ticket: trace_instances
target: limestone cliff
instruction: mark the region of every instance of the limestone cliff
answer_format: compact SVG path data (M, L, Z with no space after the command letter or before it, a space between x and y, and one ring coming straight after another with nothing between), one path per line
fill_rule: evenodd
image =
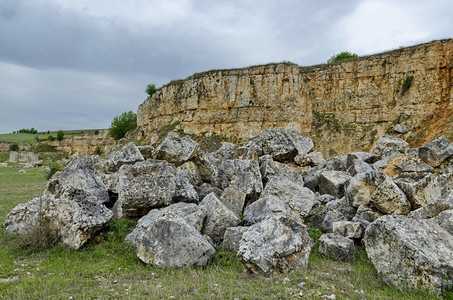
M432 42L333 64L303 67L290 63L272 64L241 69L217 70L193 75L184 80L170 82L138 107L138 125L143 135L148 136L164 126L179 121L182 129L187 133L213 132L239 141L261 133L262 129L273 127L294 128L313 139L318 149L328 156L371 148L378 137L386 133L393 133L395 124L405 124L410 131L400 136L410 142L412 146L417 146L442 134L453 142L453 39Z

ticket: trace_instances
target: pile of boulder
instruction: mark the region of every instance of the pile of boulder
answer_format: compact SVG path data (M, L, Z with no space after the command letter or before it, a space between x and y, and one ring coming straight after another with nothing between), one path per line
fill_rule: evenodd
M249 139L243 147L226 142L214 153L200 150L199 144L189 137L171 133L157 146L137 146L130 142L106 159L94 156L76 158L50 179L44 195L14 208L7 217L4 230L9 233L28 234L45 219L49 227L57 231L61 244L77 250L113 219L137 219L137 226L126 238L125 242L130 244L142 262L168 268L207 265L219 246L235 251L247 271L266 275L305 269L313 243L306 224L320 228L324 232L319 241L319 252L336 260L349 261L354 257L357 245L363 244L369 257L385 281L402 288L421 286L442 292L453 286L453 146L443 136L417 149L410 148L404 140L390 136L380 137L372 153L356 152L327 159L319 152L315 152L313 142L296 131L278 128L265 130L258 136Z

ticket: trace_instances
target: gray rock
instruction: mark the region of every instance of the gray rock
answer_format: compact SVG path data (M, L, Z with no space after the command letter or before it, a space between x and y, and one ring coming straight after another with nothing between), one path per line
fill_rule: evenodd
M435 217L431 219L434 221L438 224L448 232L453 235L453 209L448 209L450 210L445 210L443 211Z
M383 135L385 136L380 137L377 142L375 148L374 153L378 155L381 155L385 153L386 149L395 147L399 152L404 153L406 149L410 148L409 147L408 143L405 141L399 138L387 135Z
M39 230L48 230L52 232L63 247L74 249L78 249L87 242L94 233L106 226L113 216L112 212L99 202L97 198L81 190L68 188L57 198L53 195L35 198L27 203L16 206L8 215L5 224L5 231L11 234L15 233L20 234L34 234Z
M233 144L228 142L224 142L218 150L212 153L213 156L218 159L233 159L233 155L236 148L237 148L236 145Z
M354 176L360 173L365 173L375 171L377 170L371 165L362 160L358 159L356 159L352 161L348 169L348 173L352 176Z
M364 240L367 253L372 262L385 281L403 289L423 287L434 290L439 293L451 287L453 274L453 240L451 235L441 227L426 220L418 220L404 216L394 216L388 215L380 218L374 222L367 228Z
M256 193L261 193L263 186L258 162L254 160L223 160L218 162L213 174L211 184L223 190L224 189L230 186L234 187L248 195Z
M177 172L176 175L176 182L175 193L173 199L174 202L182 202L195 203L199 203L199 196L197 192L191 183L188 177L188 173L186 172Z
M354 207L365 206L369 206L371 194L373 194L378 186L383 183L387 176L383 173L375 171L370 171L363 173L359 173L352 177L348 183L345 188L345 195L348 202Z
M370 203L380 211L385 214L400 214L404 215L409 213L411 210L411 205L403 191L399 188L391 178L386 178L376 189L370 196Z
M415 210L409 213L408 216L417 219L428 219L433 218L439 215L442 211L453 209L453 192L449 197L445 198L442 198L435 202L431 203L430 203Z
M286 273L295 270L305 270L307 267L308 259L313 243L308 233L308 228L304 225L300 224L289 218L274 216L252 226L242 234L242 238L239 243L238 257L242 262L245 269L249 272L268 275L274 273Z
M419 148L419 157L425 162L435 167L439 166L447 159L453 156L453 145L450 145L444 136L442 136Z
M165 211L152 218L150 218L145 222L139 223L134 231L126 237L126 242L132 245L138 257L145 263L167 268L177 268L195 266L206 266L216 250L192 225L188 223L184 217L172 211Z
M324 209L326 204L331 201L334 201L336 198L333 196L326 194L324 195L316 196L312 207L306 219L305 218L305 223L308 224L309 223L315 225L313 226L321 227L321 225L324 219L326 212Z
M116 152L107 160L102 164L101 168L105 170L108 173L110 173L118 171L122 165L129 165L145 160L141 153L137 147L134 143L130 142L122 148Z
M175 195L177 178L176 177L176 167L168 162L156 160L149 160L137 163L134 165L123 165L119 171L118 199L113 208L115 214L115 218L128 217L140 217L145 215L152 209L170 205L173 201Z
M244 227L240 226L238 227L230 227L226 229L221 247L224 249L237 252L239 249L239 243L242 238L243 233L248 230L248 227Z
M402 124L396 124L394 128L394 131L398 133L403 134L407 133L409 130L409 129L406 125Z
M201 207L206 207L207 211L207 216L203 226L202 233L207 235L216 243L221 243L224 236L225 230L229 227L234 227L238 225L241 221L239 217L216 197L213 192L205 197L199 205Z
M245 204L246 198L246 194L243 192L233 187L227 187L223 192L220 197L220 200L229 208L234 212L237 214L242 212Z
M324 171L319 174L318 178L319 190L320 194L329 194L336 197L336 198L340 198L344 196L344 188L345 184L349 181L351 177L348 173L341 171Z
M364 231L372 222L373 222L383 215L382 213L381 213L376 209L372 207L364 206L359 206L357 210L356 214L351 221L361 223Z
M404 192L411 204L413 209L417 209L430 203L436 202L441 196L442 192L441 187L433 174L427 173L402 173L395 178L394 181L398 186Z
M208 194L213 193L217 196L216 197L220 198L223 191L220 189L216 187L214 187L210 184L208 183L204 183L198 187L197 190L198 195L200 200L203 200Z
M335 157L327 160L322 164L317 166L310 169L304 173L304 185L308 188L314 192L319 192L319 174L325 171L347 171L346 164L346 160L341 157Z
M302 221L299 215L294 213L291 215L287 212L287 207L286 203L281 200L277 197L273 195L266 196L262 196L256 201L246 207L244 211L244 222L249 225L258 223L272 216L282 216L289 215L294 219Z
M242 147L237 147L234 152L232 158L235 159L243 159L259 160L259 154L257 150L253 148L249 148L246 146L240 146Z
M153 146L149 145L145 145L141 146L137 146L137 148L145 160L153 158L154 148Z
M213 179L213 175L216 174L216 170L220 160L219 159L214 157L213 154L204 152L204 151L199 150L193 158L192 160L196 166L201 176L203 181L211 183Z
M322 235L319 240L319 250L321 254L334 260L346 262L352 260L355 254L355 249L354 242L349 238L331 233L327 233Z
M292 161L297 154L305 154L309 152L313 149L314 145L312 141L308 138L301 135L295 130L288 130L280 128L275 128L273 129L267 129L262 131L261 136L263 151L264 154L271 154L274 160L281 161Z
M190 184L191 184L195 187L197 187L203 184L202 178L200 173L197 167L194 162L190 161L188 161L177 167L178 174L182 172L185 173L189 180Z
M332 226L334 222L341 221L350 221L354 216L356 212L356 209L349 205L345 198L343 198L328 202L325 206L323 212L324 218L321 224L321 229L325 232L332 232Z
M334 234L345 237L351 239L359 239L363 237L364 232L362 224L360 222L348 221L337 221L339 222L334 222L332 225L332 229Z
M325 162L325 160L321 152L311 152L307 154L299 154L294 158L294 162L299 165L303 167L313 167L321 164Z
M185 136L181 137L176 134L169 134L155 150L154 154L156 158L170 162L176 165L180 165L190 159L195 155L198 148L198 143L191 139L190 136Z
M49 183L48 188L48 193L52 193L58 195L63 193L67 190L74 190L74 189L92 196L96 198L98 202L103 203L109 202L109 197L107 188L102 180L100 175L95 168L93 157L88 156L84 157L80 157L76 158L69 163L60 174L54 176Z
M302 171L298 169L285 164L274 161L271 158L262 162L260 166L260 170L262 177L263 182L266 184L271 178L276 177L286 177L304 186L303 175L304 175Z
M408 162L406 161L395 165L395 169L399 172L414 172L418 173L427 172L433 173L434 172L434 168L429 165L416 163L414 162Z
M372 164L380 160L382 158L378 155L366 152L352 152L347 155L347 159L346 166L348 168L350 168L355 160L359 160L364 162L368 164Z

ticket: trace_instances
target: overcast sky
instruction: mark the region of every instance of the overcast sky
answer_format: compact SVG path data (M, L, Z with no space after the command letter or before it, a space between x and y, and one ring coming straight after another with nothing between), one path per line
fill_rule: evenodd
M184 78L194 73L213 69L242 67L273 62L290 61L304 66L323 63L334 54L344 51L365 55L433 40L453 37L453 0L416 1L412 0L352 0L348 1L328 0L281 0L277 1L263 0L214 1L208 0L0 0L0 134L33 127L41 131L56 130L108 128L114 117L128 110L136 112L138 107L146 98L145 89L148 83L155 83L158 88L171 80Z

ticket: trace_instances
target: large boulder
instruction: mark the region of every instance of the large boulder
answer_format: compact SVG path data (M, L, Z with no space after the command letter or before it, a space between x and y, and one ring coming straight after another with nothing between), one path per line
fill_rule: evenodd
M302 221L298 213L292 214L288 213L287 208L287 204L277 197L273 195L266 195L268 196L263 196L259 199L246 207L244 211L244 222L249 225L258 223L272 216L289 216L294 219L300 222Z
M453 240L452 235L438 225L426 220L412 218L405 216L396 216L388 215L380 218L374 222L367 228L364 239L367 254L378 271L386 282L401 288L416 288L423 287L441 292L451 287L453 283Z
M398 187L392 179L388 177L382 182L370 196L370 203L380 211L385 214L400 214L404 215L409 213L411 210L411 205L403 191Z
M263 182L266 184L272 177L286 177L302 185L304 184L303 177L303 172L299 169L290 166L286 164L280 163L271 159L265 159L260 165L260 170Z
M319 250L321 254L334 260L346 262L352 260L355 253L355 249L354 242L349 238L331 233L326 233L321 236L319 240Z
M118 171L122 165L128 165L136 163L144 160L144 158L137 146L132 142L128 143L122 148L113 154L110 158L103 162L101 162L101 167L105 172L110 173Z
M211 193L204 198L198 206L207 208L207 216L204 222L202 233L207 235L216 243L221 243L223 239L225 231L229 227L234 227L238 225L241 221L238 215L230 209L221 201L216 197L214 193Z
M279 216L274 216L252 226L242 234L242 237L239 243L239 250L237 255L248 272L269 275L273 273L286 273L295 270L305 270L307 267L308 259L313 243L310 237L306 226L296 222L290 218Z
M344 188L347 183L351 178L350 174L342 171L324 171L319 174L318 181L320 194L329 194L337 198L343 197L345 193Z
M294 157L299 154L305 154L309 152L313 149L314 145L312 140L299 134L296 130L288 129L288 130L280 128L271 129L263 130L261 134L263 153L272 155L273 159L280 161L293 161Z
M398 150L399 152L403 153L409 148L409 144L405 141L397 137L386 135L384 135L378 139L377 144L376 142L374 153L378 155L381 155L388 151L389 148L394 148Z
M146 161L137 163L134 165L123 165L119 172L118 199L113 208L115 214L115 218L128 217L140 217L145 215L152 209L170 205L173 201L175 194L177 185L176 168L174 165L164 161L154 160L148 160Z
M46 194L54 194L59 195L63 193L67 190L77 190L81 192L94 197L99 203L106 203L110 200L107 188L101 178L102 178L97 170L96 170L93 157L89 156L84 157L79 157L72 160L64 169L61 173L56 173L51 179L48 184Z
M54 194L36 198L26 203L17 205L8 215L5 224L5 232L12 234L36 234L45 231L53 235L63 247L74 249L78 249L88 241L94 233L106 226L114 214L96 199L96 197L80 190L67 188L58 198Z
M168 162L174 163L176 165L180 165L190 159L195 155L198 148L198 143L191 139L190 136L185 136L181 137L176 134L168 134L162 142L155 150L154 154L157 159L164 160Z
M205 266L214 254L215 250L209 242L190 222L192 220L198 220L194 222L198 224L203 215L195 204L178 203L163 209L150 211L148 215L140 219L135 230L126 237L126 242L132 245L138 257L145 263L167 268L176 268L192 266Z
M441 196L441 187L438 183L436 176L430 173L402 173L396 177L394 181L403 192L404 192L411 204L413 209L417 209L430 203L436 202Z
M359 173L352 177L349 181L345 188L345 195L347 200L351 205L355 207L364 206L368 206L370 202L370 197L375 191L378 186L383 183L387 176L383 173L375 171L368 171L370 172Z
M419 157L425 162L435 167L440 165L447 159L453 156L453 145L450 145L444 136L442 136L419 148Z

